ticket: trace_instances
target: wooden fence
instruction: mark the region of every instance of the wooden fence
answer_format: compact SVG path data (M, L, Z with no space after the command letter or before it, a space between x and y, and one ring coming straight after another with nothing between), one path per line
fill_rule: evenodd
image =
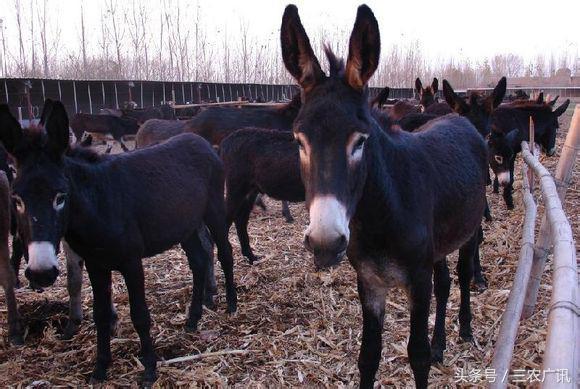
M580 147L580 105L576 105L571 123L556 171L554 178L540 162L527 143L522 141L522 154L524 161L522 174L523 182L522 188L525 212L522 242L518 265L496 343L492 366L497 378L489 387L494 388L506 388L520 319L529 318L533 313L540 281L549 251L553 252L551 289L552 293L548 316L547 337L542 368L542 388L576 388L579 383L580 365L580 289L578 283L578 265L571 226L563 210L562 205ZM539 178L545 211L536 243L534 245L534 236L537 208L532 192L534 176ZM573 216L577 217L578 213L573 210ZM534 135L530 134L531 145ZM528 175L529 168L534 174Z

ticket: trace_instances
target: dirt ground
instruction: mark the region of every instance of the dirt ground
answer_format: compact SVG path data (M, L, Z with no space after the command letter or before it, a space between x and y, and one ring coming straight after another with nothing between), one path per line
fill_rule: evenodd
M183 252L179 247L145 261L147 296L153 323L152 332L158 357L159 387L199 386L353 386L358 384L357 358L361 340L362 318L356 289L355 274L347 262L328 272L315 272L312 259L302 246L302 234L307 222L307 215L301 203L290 206L297 221L289 225L282 219L279 202L269 200L267 212L255 211L250 222L251 244L262 260L251 267L241 255L234 227L230 234L236 261L235 276L239 294L238 313L226 315L222 272L217 269L219 292L216 312L205 309L198 333L186 334L183 328L190 296L192 278ZM92 302L91 289L85 272L83 293L85 318L79 334L69 341L60 341L59 336L66 321L67 300L66 278L63 273L55 285L40 294L25 288L17 290L17 299L27 330L25 346L17 348L7 344L7 327L4 294L0 295L0 386L23 386L41 380L54 385L77 386L85 384L94 364L96 336L91 312ZM485 241L482 246L482 261L489 283L489 290L472 296L474 344L460 343L458 333L459 292L455 273L448 307L447 328L448 344L443 365L432 366L430 380L432 386L485 386L486 382L459 383L461 376L490 366L495 341L516 268L523 219L520 171L515 186L515 211L507 211L499 194L488 193L494 221L485 225ZM376 381L383 387L412 387L413 383L406 350L409 317L406 296L401 290L393 289L387 297L382 359ZM139 342L130 320L126 289L119 275L114 276L114 299L120 318L117 335L112 341L113 362L109 370L108 387L134 385L142 370L138 357ZM519 332L512 365L514 369L540 369L545 344L547 309L550 293L550 271L548 267L540 291L538 309L532 318L522 323ZM565 202L565 210L572 223L576 242L579 238L580 166L576 164L573 181ZM571 108L563 118L558 144L561 149L572 113ZM551 158L542 157L543 162L553 173L558 156ZM197 354L194 359L184 362L164 361ZM450 267L454 268L456 255L452 255ZM430 318L430 329L435 321L433 312Z

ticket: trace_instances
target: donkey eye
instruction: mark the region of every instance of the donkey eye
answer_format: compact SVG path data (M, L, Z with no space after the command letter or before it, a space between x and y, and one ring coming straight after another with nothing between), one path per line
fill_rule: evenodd
M362 149L367 138L367 136L361 135L357 140L353 147L352 151L352 155L353 154L361 149Z
M12 198L14 203L16 207L16 209L19 213L23 213L25 210L25 205L23 201L20 196L16 195L13 195Z
M502 164L503 162L503 157L499 155L495 155L494 157L495 161L499 164Z
M67 197L66 193L65 193L59 192L61 193L57 193L53 201L53 208L57 211L58 211L62 210L65 204L66 198Z

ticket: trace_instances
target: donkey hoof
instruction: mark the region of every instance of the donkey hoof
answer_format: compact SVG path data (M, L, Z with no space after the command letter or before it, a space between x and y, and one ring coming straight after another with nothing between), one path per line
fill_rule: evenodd
M188 321L185 325L184 327L186 332L189 333L193 333L197 331L197 322L190 322Z
M484 280L477 280L472 283L472 289L475 290L476 293L482 293L487 290L488 286L487 282Z
M235 302L230 302L232 303L228 303L227 312L227 313L232 314L236 312L237 310L237 303Z
M432 348L431 351L431 360L433 364L443 364L443 349L436 348Z
M215 310L215 303L212 296L210 295L206 295L205 299L204 297L203 305L207 308L211 310Z
M16 335L10 335L9 340L12 345L17 346L23 346L24 344L24 340L22 335L18 334Z
M285 219L287 223L292 223L296 220L291 216L290 217L286 217Z
M19 279L17 278L16 278L14 286L15 289L19 289L22 288L22 284L21 284Z
M257 256L253 254L244 254L244 255L248 260L249 264L252 265L259 260L260 257Z
M156 381L157 379L157 375L154 369L147 371L149 369L146 369L142 376L140 387L143 388L151 388Z
M460 334L460 336L461 340L465 343L469 343L473 344L474 342L474 338L472 334L470 333L466 334Z
M79 329L79 325L74 323L70 320L65 328L61 337L62 340L68 340L72 339Z
M106 379L106 374L107 376L106 370L98 368L96 368L89 379L89 385L97 385L103 383Z

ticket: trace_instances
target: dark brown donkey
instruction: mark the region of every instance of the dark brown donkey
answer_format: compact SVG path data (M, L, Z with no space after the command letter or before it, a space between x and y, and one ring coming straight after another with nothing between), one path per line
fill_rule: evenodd
M7 309L9 339L11 343L19 345L23 344L23 333L18 313L14 289L16 280L14 273L10 264L9 245L9 241L11 213L11 191L8 179L4 172L0 170L0 284L4 290Z
M300 95L296 94L290 102L277 107L240 108L226 107L214 107L206 109L190 120L182 122L160 121L145 123L139 131L136 137L136 142L140 147L144 147L153 142L158 143L173 136L180 131L185 132L192 132L203 137L215 146L220 146L222 140L235 131L242 128L253 127L284 131L290 131L301 104ZM288 206L288 203L284 201L282 205L282 213L287 222L294 222Z
M300 108L301 104L300 95L296 94L289 103L276 107L240 108L226 107L213 107L201 112L191 120L187 121L185 131L189 131L204 137L213 145L220 145L221 141L237 129L249 127L256 127L286 131L290 131L294 120Z
M336 265L345 251L357 274L359 295L363 312L363 330L359 364L362 387L371 388L381 357L385 297L388 287L398 284L406 289L410 297L411 320L408 352L417 387L427 388L431 358L441 360L445 342L445 311L451 283L445 257L459 248L458 270L461 289L460 336L467 340L472 340L469 288L479 229L485 205L485 172L487 165L487 153L485 141L469 121L457 115L451 115L433 121L419 133L381 129L371 117L366 84L379 64L380 38L378 24L370 8L364 5L359 7L350 42L346 67L327 49L331 76L324 75L299 18L296 6L289 4L284 13L281 29L282 52L285 66L303 89L303 104L294 125L294 134L299 145L300 166L311 221L305 234L305 246L313 253L316 266L322 268ZM428 334L428 319L432 288L433 269L437 305L435 329L431 349Z
M234 221L243 254L252 264L257 258L250 247L247 229L250 214L258 194L265 194L274 199L292 202L304 202L304 189L300 176L298 147L291 132L264 129L251 128L238 130L224 140L220 146L220 155L225 165L226 197L228 228Z
M142 150L111 156L103 156L82 148L69 148L69 126L67 114L61 102L46 101L42 121L45 131L34 129L23 130L6 107L0 109L0 140L17 161L17 175L13 187L13 198L18 211L18 229L24 244L28 247L29 261L25 274L28 279L42 287L53 284L59 274L56 254L60 241L64 238L72 251L84 259L93 290L93 314L97 330L97 358L92 377L94 381L103 381L112 358L110 348L111 312L111 271L119 271L123 275L129 296L132 320L141 342L142 361L144 368L143 384L148 387L156 378L156 357L150 332L150 317L145 298L142 259L162 252L179 243L185 251L194 277L190 310L186 330L195 330L202 313L203 288L209 260L196 231L204 224L208 227L218 249L218 256L225 274L228 311L236 311L236 293L233 276L233 260L227 234L225 208L223 197L223 164L207 141L193 134L180 135L160 145Z
M415 82L415 90L419 98L419 105L422 111L426 110L431 105L438 102L436 96L438 89L438 79L434 78L431 84L424 88L423 87L420 78L417 78Z
M82 113L78 113L70 120L70 125L77 140L77 142L81 142L84 132L98 134L105 136L110 135L113 139L119 143L124 152L129 150L124 142L124 138L129 135L135 135L139 127L137 120L130 117L119 117L111 115L95 115Z

